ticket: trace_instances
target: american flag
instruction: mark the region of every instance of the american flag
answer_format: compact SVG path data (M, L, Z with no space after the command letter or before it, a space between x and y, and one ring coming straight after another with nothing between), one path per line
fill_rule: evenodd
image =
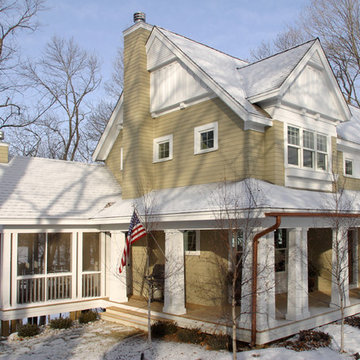
M119 273L121 273L127 262L127 258L129 257L130 253L130 248L133 243L141 238L146 235L146 231L144 226L141 223L135 211L134 209L134 211L131 220L125 245L119 268Z

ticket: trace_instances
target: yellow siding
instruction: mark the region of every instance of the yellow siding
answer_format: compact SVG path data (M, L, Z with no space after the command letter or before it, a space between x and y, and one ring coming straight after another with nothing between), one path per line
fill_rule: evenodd
M8 146L6 145L1 145L0 143L0 163L8 163Z
M149 73L146 69L146 58L145 44L149 35L149 31L139 28L126 36L124 40L124 100L123 104L124 108L123 140L124 146L124 172L122 182L123 198L132 198L137 197L152 189L152 142L153 136L152 119L149 112L150 104L150 77Z
M251 176L263 179L264 157L264 133L243 130L243 121L219 99L215 98L190 107L180 111L175 111L155 119L154 138L173 134L173 159L169 161L154 163L153 168L156 175L154 185L156 189L166 188L221 181L225 179L230 180L240 179ZM194 155L194 127L218 121L218 139L219 146L218 150L212 152Z
M120 170L121 152L121 148L123 145L123 132L121 131L118 136L105 162L108 167L115 177L120 184L121 186L122 182L122 179L123 171Z
M285 185L285 176L284 153L284 125L281 121L273 120L273 126L268 128L265 133L264 160L265 158L264 173L264 180L265 180L278 185L283 186Z
M327 293L331 290L331 275L332 253L332 234L331 229L310 229L308 235L309 268L315 270L315 273L310 277L315 279L314 290L321 291Z
M217 231L201 231L200 240L200 255L185 255L186 302L188 303L209 306L214 306L228 303L228 288L227 275L228 271L227 248L223 240Z

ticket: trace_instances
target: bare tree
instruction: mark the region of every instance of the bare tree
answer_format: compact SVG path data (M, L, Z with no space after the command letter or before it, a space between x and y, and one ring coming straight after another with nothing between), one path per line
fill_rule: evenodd
M325 270L331 280L332 287L331 296L331 301L330 305L339 309L341 316L341 328L340 351L344 352L344 337L345 309L349 304L349 252L348 246L349 244L349 231L356 226L356 215L353 214L353 205L355 201L355 197L352 193L345 191L346 178L333 173L333 191L329 200L325 202L324 206L332 211L328 222L332 232L332 254L331 258L326 259L328 264Z
M123 87L123 73L124 69L123 62L123 52L121 48L119 48L115 59L113 63L113 71L111 75L111 79L105 83L105 87L106 97L96 104L91 107L91 112L88 119L88 124L85 133L84 140L85 138L84 150L90 158L95 149L98 142L103 132L122 93Z
M259 208L263 205L262 192L253 179L246 179L241 182L241 186L225 181L215 190L212 197L216 210L213 212L216 219L217 226L220 231L223 246L227 249L228 255L228 262L221 271L228 274L228 279L230 287L229 297L231 304L232 341L233 359L236 360L237 340L237 328L240 315L250 315L252 310L245 303L250 304L252 297L252 292L251 287L253 279L251 272L252 250L253 240L261 225L260 216L261 212ZM264 276L267 266L258 265L258 276ZM267 259L262 261L264 265L270 254L264 254ZM269 291L267 284L262 291Z
M89 95L95 91L100 83L99 66L97 58L79 47L73 39L67 40L54 37L46 46L44 54L40 60L34 63L29 62L24 65L23 76L27 79L30 89L37 92L37 99L44 110L43 116L38 120L35 132L41 136L44 156L66 160L88 160L88 155L82 143L85 139L84 131L89 113L89 109L85 102Z
M16 97L21 87L16 71L19 61L18 50L16 40L18 35L25 31L34 32L37 28L38 24L36 20L36 16L38 12L44 9L44 0L17 0L13 1L5 0L0 0L0 128L24 127L33 122L34 120L23 115L23 107Z

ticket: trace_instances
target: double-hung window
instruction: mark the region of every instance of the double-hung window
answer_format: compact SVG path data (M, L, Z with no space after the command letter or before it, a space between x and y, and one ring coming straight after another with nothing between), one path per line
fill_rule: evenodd
M327 149L327 138L325 135L319 134L313 131L302 129L292 126L288 126L287 133L288 145L287 149L288 153L288 165L298 166L307 169L321 170L326 171L327 169L328 156Z
M173 135L171 134L172 135L168 135L154 139L153 144L153 162L160 162L170 160L173 158Z
M215 123L211 123L201 126L194 128L194 154L198 154L218 150L218 122L213 122Z

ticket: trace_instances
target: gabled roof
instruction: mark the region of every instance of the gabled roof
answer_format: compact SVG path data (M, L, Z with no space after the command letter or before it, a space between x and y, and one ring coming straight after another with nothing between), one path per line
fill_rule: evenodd
M237 71L241 79L241 84L246 93L247 98L276 89L280 88L280 87L314 44L316 40L312 40L305 43L282 52L243 67Z
M118 184L110 172L105 166L97 164L89 164L40 158L15 157L7 164L0 164L0 225L18 221L34 223L50 222L55 220L62 223L73 220L86 220L102 209L109 203L121 199L121 190Z
M256 121L264 126L271 126L271 121L255 106L245 99L247 96L241 84L240 78L237 71L248 63L236 58L172 32L155 26L149 38L148 43L152 41L155 37L161 38L175 55L218 96L234 111L245 121L254 121L251 116L256 117Z

